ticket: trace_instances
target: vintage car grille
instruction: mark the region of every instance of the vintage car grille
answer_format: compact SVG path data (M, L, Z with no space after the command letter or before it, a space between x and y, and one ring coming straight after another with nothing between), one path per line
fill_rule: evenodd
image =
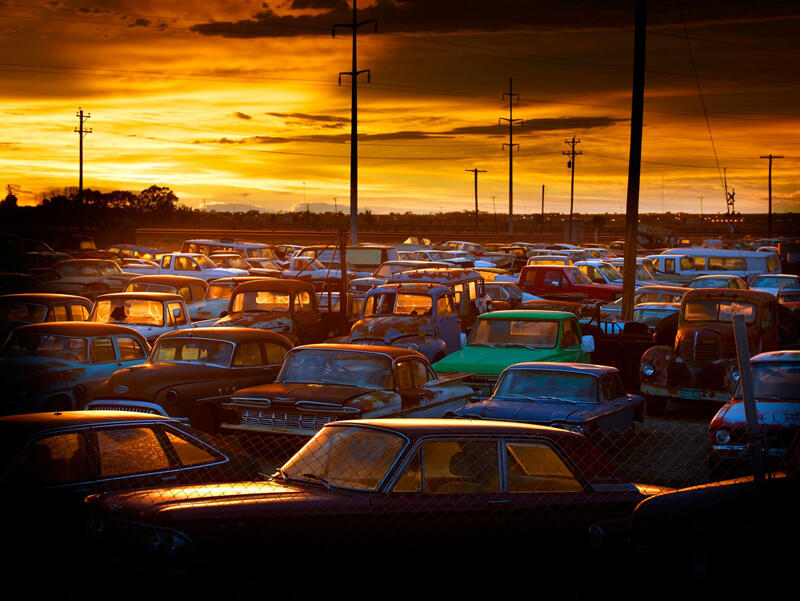
M93 403L87 408L91 410L110 411L119 411L137 413L144 413L160 415L158 411L150 407L145 406L125 405L119 405L112 403L104 404L102 401Z
M670 386L692 386L693 382L686 363L682 362L673 362L667 366L667 381Z
M263 411L246 409L241 412L241 419L240 423L243 425L251 425L274 426L286 428L302 430L319 429L326 424L342 418L343 416L336 415L314 414L304 414L274 411Z
M686 336L680 340L678 352L682 359L687 363L694 365L705 365L725 356L720 344L718 341L702 343L695 343L693 336Z

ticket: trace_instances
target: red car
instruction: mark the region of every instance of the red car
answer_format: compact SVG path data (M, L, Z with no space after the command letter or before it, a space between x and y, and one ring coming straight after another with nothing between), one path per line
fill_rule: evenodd
M593 283L578 267L555 265L530 265L522 268L519 277L518 284L524 291L546 299L583 302L584 301L599 301L608 302L613 301L622 296L622 286L606 284Z

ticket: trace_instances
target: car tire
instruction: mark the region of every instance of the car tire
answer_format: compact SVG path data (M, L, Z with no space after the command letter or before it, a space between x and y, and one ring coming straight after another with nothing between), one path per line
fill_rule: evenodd
M219 429L219 421L216 409L212 405L204 404L196 407L190 416L189 422L192 427L212 435L217 433Z
M646 399L646 406L647 414L651 416L657 416L664 415L666 412L668 403L668 399L663 397L647 396Z

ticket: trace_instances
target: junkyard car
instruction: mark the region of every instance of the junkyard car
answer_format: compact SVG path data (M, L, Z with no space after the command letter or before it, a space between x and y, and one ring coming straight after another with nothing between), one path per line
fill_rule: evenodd
M539 362L516 364L503 371L490 398L470 404L453 412L453 416L520 422L558 427L590 436L616 434L632 428L635 421L644 421L644 398L626 393L616 368L589 364Z
M751 358L751 362L758 423L762 438L762 447L771 464L775 465L785 454L792 440L800 430L800 350L761 353ZM709 432L712 451L712 468L721 473L726 463L733 463L750 457L744 406L740 385L732 399L717 412L710 423Z
M780 292L796 291L800 291L800 276L789 274L765 274L763 275L751 276L750 281L750 288L756 290L767 292L777 296Z
M158 339L147 361L141 364L114 372L104 383L93 391L93 400L87 405L87 409L121 409L188 419L193 426L214 434L220 422L221 404L229 399L231 393L237 389L274 381L291 344L284 336L269 331L243 328L221 328L209 327L166 333Z
M5 340L9 332L16 327L33 323L64 321L86 321L92 308L92 302L83 297L70 295L39 293L30 294L13 294L0 296L0 345Z
M748 285L746 281L740 277L732 275L702 275L694 278L685 284L685 287L692 289L705 288L720 288L743 289L747 289Z
M515 309L519 307L521 303L532 300L537 300L537 297L524 291L514 282L506 282L494 281L485 283L486 294L492 299L491 310L504 310Z
M441 262L422 261L410 260L398 260L396 261L388 261L380 265L369 277L353 279L349 283L350 292L357 297L364 297L371 288L386 283L387 279L396 273L411 271L419 269L428 269L439 268L444 269L452 267L449 264Z
M200 278L208 281L214 279L249 275L249 271L244 269L235 269L218 267L212 260L205 255L197 253L170 253L162 256L160 262L160 274L180 275Z
M673 348L661 345L650 348L641 358L640 369L641 390L647 399L648 409L656 413L664 411L670 399L727 402L736 388L739 377L732 320L733 315L738 314L745 316L750 353L754 353L778 349L778 305L775 295L757 291L726 289L689 289L683 298L679 315L678 331Z
M433 367L437 373L467 372L473 374L464 381L475 387L478 397L487 398L502 371L515 363L537 361L590 363L590 354L594 349L594 339L590 336L582 336L581 327L573 313L554 311L517 310L491 312L479 316L464 348L435 363Z
M209 286L208 281L198 278L186 276L164 275L142 275L131 279L122 292L161 292L181 295L191 316L193 308L204 300Z
M365 299L361 319L355 323L345 341L352 344L383 345L407 348L421 352L430 361L436 361L461 348L461 322L455 308L453 295L449 287L435 284L388 284L371 289Z
M239 419L223 426L230 429L310 436L326 423L343 419L382 417L439 417L465 404L472 394L472 389L460 383L457 378L437 378L426 358L416 351L394 347L330 344L298 346L287 354L283 367L274 383L238 390L227 406L236 412Z
M242 276L244 277L223 278L212 280L208 285L205 296L202 301L193 304L187 307L192 321L218 319L227 315L228 308L232 293L236 286L243 282L262 279L261 276Z
M496 563L518 570L540 558L556 557L563 566L562 551L572 554L589 543L589 525L624 520L637 504L660 489L633 484L584 436L552 428L478 420L389 420L344 421L328 424L268 480L217 486L166 488L96 495L88 499L99 547L110 557L134 557L153 566L196 567L196 576L213 566L216 571L231 565L234 574L266 565L294 583L313 564L316 576L340 574L358 556L358 568L371 583L385 578L384 563L412 556L455 569L468 557L496 544L505 549L524 539L536 541L525 553L503 553Z
M56 263L51 269L57 274L58 278L47 282L47 291L59 293L74 294L93 299L100 294L121 291L130 279L137 275L123 271L116 262L110 260L96 259L71 259Z
M4 559L4 569L14 564L30 570L32 561L52 563L55 570L69 561L77 565L86 561L89 551L83 547L86 528L84 497L88 494L124 489L182 484L231 481L257 477L259 469L256 461L231 447L211 443L200 433L174 419L117 411L67 411L0 417L0 435L3 441L3 451L0 457L0 506L7 515L15 515L4 524L4 539L16 552Z
M311 283L293 279L259 279L241 283L234 289L229 304L227 315L214 324L219 327L241 327L267 329L282 334L291 340L293 344L317 343L323 339L322 320L314 287Z
M143 362L147 356L148 346L143 337L135 331L123 326L82 322L57 322L22 326L14 330L0 351L0 368L4 389L0 396L0 405L4 414L76 409L82 407L87 397L87 389L104 380L116 370Z
M193 327L188 317L188 313L183 299L180 295L154 292L129 292L103 295L98 297L90 317L92 322L120 324L134 329L144 336L151 346L161 334L176 329L184 329Z

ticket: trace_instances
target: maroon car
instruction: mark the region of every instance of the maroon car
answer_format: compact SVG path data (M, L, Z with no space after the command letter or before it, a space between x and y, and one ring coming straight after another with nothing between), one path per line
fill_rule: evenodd
M601 301L608 302L613 301L622 296L622 286L617 285L593 283L591 279L577 267L557 265L530 265L522 268L519 277L518 284L524 291L546 299L578 302L591 301Z
M352 420L329 423L267 480L215 486L165 488L95 495L87 499L98 527L98 543L108 556L146 560L157 566L213 568L215 578L222 578L225 567L232 568L231 578L247 578L251 569L299 586L303 577L318 579L331 573L358 579L385 576L388 568L409 557L431 565L441 577L446 568L476 562L488 567L492 561L521 568L539 556L557 558L564 567L562 551L569 555L571 567L587 543L591 524L623 524L638 503L663 489L632 484L587 437L548 427L481 420L392 419L388 420Z

